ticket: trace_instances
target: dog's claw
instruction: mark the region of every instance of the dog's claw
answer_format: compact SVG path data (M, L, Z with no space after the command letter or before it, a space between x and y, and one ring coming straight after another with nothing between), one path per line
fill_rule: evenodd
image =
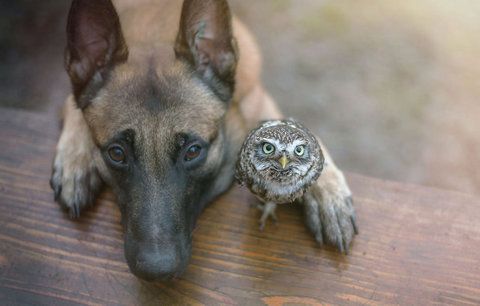
M343 254L345 250L343 241L337 241L337 246L336 246L339 252Z
M352 224L355 235L358 235L359 233L358 227L356 223L356 216L354 215L350 217L351 223Z
M323 246L324 242L323 244L323 238L321 233L316 233L315 235L315 239L319 246Z
M54 188L54 201L56 201L56 203L59 199L61 194L62 186L60 185L56 186L51 188Z

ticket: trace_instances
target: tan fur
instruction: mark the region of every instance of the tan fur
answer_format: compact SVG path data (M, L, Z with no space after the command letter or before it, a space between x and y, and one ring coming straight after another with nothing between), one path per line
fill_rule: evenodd
M239 58L235 76L235 91L232 100L225 114L226 104L212 102L210 94L198 87L187 73L183 62L176 59L173 47L178 30L182 1L125 0L115 2L129 54L128 60L116 66L105 85L99 90L93 102L83 111L75 107L75 99L71 96L66 100L64 126L57 148L52 179L57 184L52 184L61 203L68 209L74 209L79 183L97 188L99 177L108 182L109 175L99 149L120 131L131 128L136 130L141 142L146 143L144 157L145 170L155 181L159 158L165 158L164 145L177 133L193 131L204 139L217 139L211 143L205 167L218 163L225 138L231 143L230 152L237 153L247 133L261 120L282 118L281 113L273 100L260 83L261 57L252 35L238 19L233 18L233 31L238 47ZM351 193L342 173L334 164L324 145L321 144L325 157L325 168L312 192L305 195L303 202L306 208L306 222L320 244L325 240L342 250L346 252L356 230L354 210L351 204ZM148 76L148 69L153 69L159 83L166 87L166 93L182 90L176 95L192 101L188 105L168 108L160 119L143 105L142 91L137 88ZM220 179L215 180L215 190L223 191L228 187L233 177L234 160L230 160L229 165L221 168L217 174ZM225 135L214 135L221 124L225 124ZM83 192L93 197L97 190ZM173 78L176 83L168 84Z
M98 167L105 168L102 164L98 149L95 145L89 129L82 113L77 107L72 95L66 101L62 114L64 118L64 124L62 133L57 145L57 152L54 162L54 169L63 169L60 171L54 171L52 181L57 180L63 182L61 192L61 197L67 203L71 203L69 199L74 199L80 185L86 188L90 188L93 190L85 190L84 193L96 193L100 180L97 170ZM76 183L79 179L83 184ZM84 203L80 210L88 203Z

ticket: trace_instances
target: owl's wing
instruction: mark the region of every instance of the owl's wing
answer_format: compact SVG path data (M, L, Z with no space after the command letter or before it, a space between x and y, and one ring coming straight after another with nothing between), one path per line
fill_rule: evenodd
M242 166L244 162L245 156L245 149L246 143L247 141L245 141L242 146L238 155L237 161L236 163L235 172L234 176L236 181L241 185L245 185L245 175L244 177L245 170L243 166ZM246 140L249 138L247 136Z
M244 185L243 177L241 168L240 163L240 157L236 165L234 177L238 184L239 183L240 185Z

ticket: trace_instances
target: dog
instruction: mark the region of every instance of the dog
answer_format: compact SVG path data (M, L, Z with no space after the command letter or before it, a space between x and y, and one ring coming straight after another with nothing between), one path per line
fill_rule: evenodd
M278 119L283 116L259 80L261 59L253 37L242 23L231 15L227 0L148 1L119 1L114 4L109 0L74 0L71 5L67 25L67 45L65 55L65 66L72 85L72 93L66 100L63 112L63 128L58 142L50 181L56 200L74 217L78 217L82 210L93 202L103 186L108 185L115 195L121 212L125 235L125 255L129 268L137 277L147 280L166 280L181 275L189 262L192 244L192 234L197 218L207 204L226 191L232 184L238 151L247 133L262 120ZM336 246L340 252L347 252L357 230L351 192L342 173L325 150L326 166L318 181L302 199L306 225L320 244L325 242Z

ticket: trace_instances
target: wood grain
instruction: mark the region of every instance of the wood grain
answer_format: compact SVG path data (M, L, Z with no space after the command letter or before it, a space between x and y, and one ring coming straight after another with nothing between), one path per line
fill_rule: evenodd
M480 199L472 196L423 187L383 181L351 174L348 178L354 193L361 235L356 236L350 256L340 255L331 248L318 248L302 222L302 210L294 206L283 206L278 210L279 225L268 224L264 232L258 231L259 212L249 206L256 201L246 190L236 187L207 208L201 217L195 231L192 260L184 277L168 283L149 283L138 280L129 271L124 259L122 231L113 196L107 192L78 220L71 220L54 202L48 183L58 128L57 120L50 115L0 109L0 300L2 305L99 305L218 304L319 305L324 304L357 305L397 304L410 305L443 304L480 305Z

